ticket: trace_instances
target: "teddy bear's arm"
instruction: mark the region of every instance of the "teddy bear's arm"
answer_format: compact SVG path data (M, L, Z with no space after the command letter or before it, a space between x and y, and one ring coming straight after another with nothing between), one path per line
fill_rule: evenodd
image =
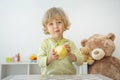
M88 65L92 65L94 62L94 60L89 56L87 60L88 64Z

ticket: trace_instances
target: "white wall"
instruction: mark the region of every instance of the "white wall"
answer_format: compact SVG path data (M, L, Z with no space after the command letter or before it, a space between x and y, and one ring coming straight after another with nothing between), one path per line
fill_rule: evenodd
M116 47L114 54L116 57L120 58L120 33L119 29L120 25L120 0L0 0L0 62L1 62L5 61L5 57L9 56L13 56L19 52L21 55L22 61L27 60L29 60L29 55L33 53L37 54L39 47L41 41L48 36L47 36L43 34L41 22L43 14L44 14L47 9L54 6L63 8L69 18L71 23L71 29L65 32L65 37L70 39L74 41L78 48L80 48L81 47L80 42L83 38L87 38L92 35L96 33L99 33L105 35L111 32L115 33L116 37L115 41Z

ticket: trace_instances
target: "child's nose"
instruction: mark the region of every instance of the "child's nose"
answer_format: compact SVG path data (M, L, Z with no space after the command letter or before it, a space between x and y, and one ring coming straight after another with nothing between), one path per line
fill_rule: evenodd
M56 24L55 22L54 27L57 28L58 26L57 22Z

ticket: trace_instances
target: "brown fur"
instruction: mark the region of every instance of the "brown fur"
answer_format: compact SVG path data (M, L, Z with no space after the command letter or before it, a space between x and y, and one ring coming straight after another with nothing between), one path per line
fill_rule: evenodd
M101 74L113 79L114 80L120 80L120 60L114 57L110 56L106 57L105 56L102 60L96 61L95 62L93 65L89 65L89 70L87 71L91 74Z
M83 47L87 47L90 48L89 54L91 54L91 51L97 48L98 48L102 49L105 53L105 55L102 59L98 60L94 60L94 63L92 65L88 65L88 73L91 74L101 74L110 78L114 80L120 80L120 59L117 58L112 56L112 53L113 55L115 49L115 45L114 43L115 37L114 33L110 33L107 35L96 34L92 36L87 39L83 39L81 42L81 44Z

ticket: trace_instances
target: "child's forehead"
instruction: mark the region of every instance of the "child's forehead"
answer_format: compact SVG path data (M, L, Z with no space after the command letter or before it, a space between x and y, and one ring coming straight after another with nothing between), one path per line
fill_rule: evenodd
M49 19L62 19L62 16L61 15L57 13L58 14L56 14L49 16Z
M62 17L58 14L54 14L56 15L50 16L48 19L48 23L49 21L58 20L62 20Z
M62 19L58 18L51 18L53 19L49 19L48 22L49 23L55 21L62 21Z

